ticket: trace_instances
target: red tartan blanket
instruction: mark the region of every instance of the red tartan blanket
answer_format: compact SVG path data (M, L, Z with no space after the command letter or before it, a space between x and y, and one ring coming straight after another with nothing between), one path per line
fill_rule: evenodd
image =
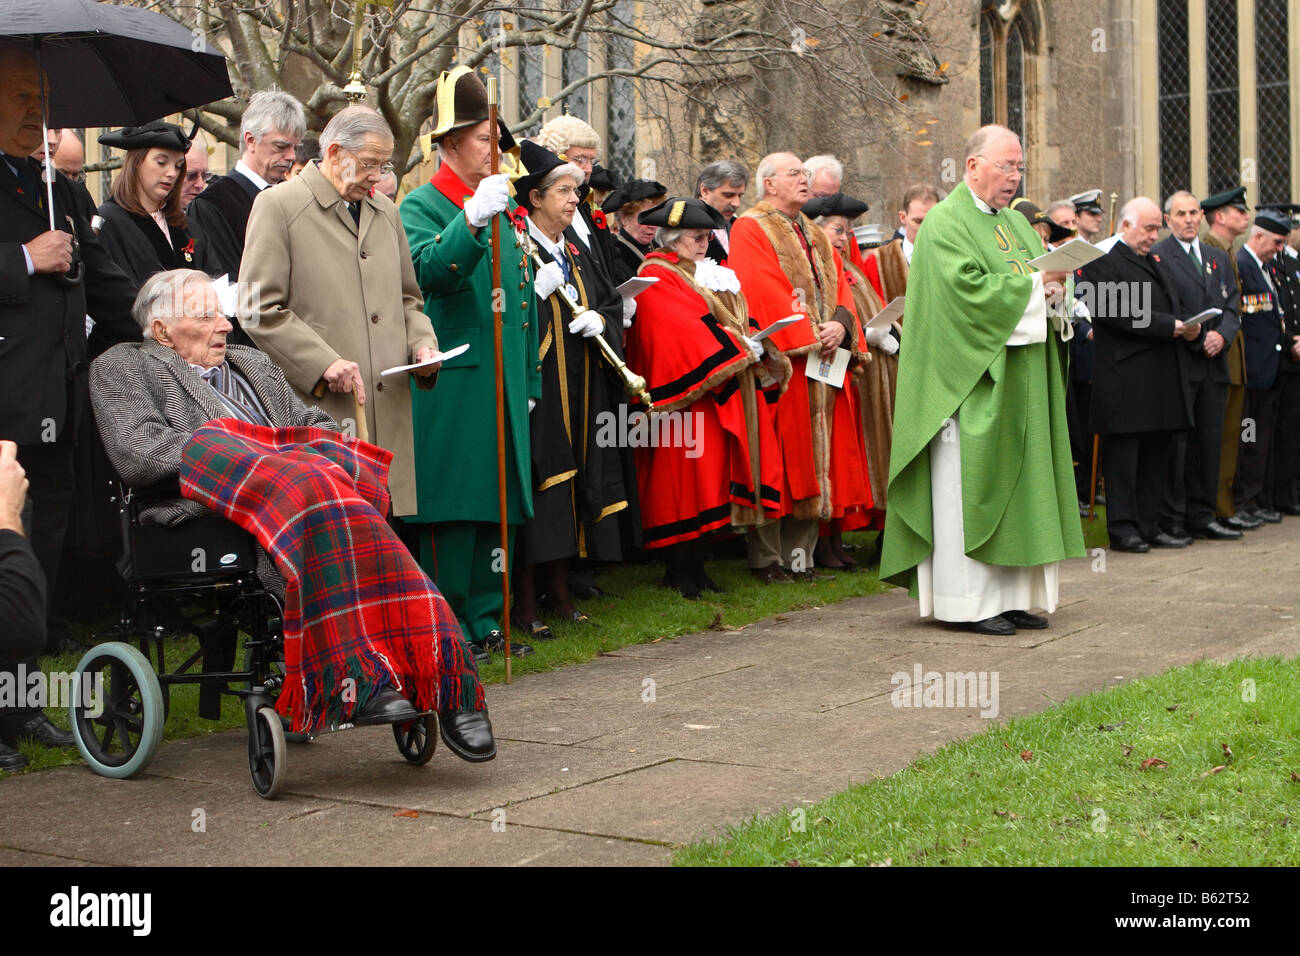
M374 694L391 685L421 709L445 712L486 707L472 655L466 653L455 614L384 520L390 503L385 481L393 454L381 448L317 428L269 428L221 418L198 429L184 450L180 476L181 493L240 525L257 539L286 580L284 635L286 679L276 710L293 719L293 731L315 730L347 722Z

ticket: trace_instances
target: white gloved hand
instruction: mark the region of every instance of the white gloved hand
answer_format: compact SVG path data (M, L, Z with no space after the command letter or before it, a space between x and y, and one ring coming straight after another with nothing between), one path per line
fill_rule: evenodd
M601 333L604 328L603 318L600 314L592 310L586 310L575 317L568 326L568 332L588 338Z
M637 307L635 298L625 298L623 301L623 328L628 329L631 327L633 318L636 312Z
M899 345L898 340L891 335L885 334L882 340L877 347L886 354L896 354L899 349Z
M742 340L749 350L755 361L761 361L764 354L764 348L761 340L756 340L746 336L741 336Z
M535 408L537 403L536 399L528 398L528 412L531 414Z
M1083 301L1076 299L1071 309L1071 313L1074 318L1079 319L1090 320L1091 316L1087 307Z
M534 283L536 295L543 300L549 297L564 284L564 277L563 272L558 264L554 262L548 262L537 270Z
M880 347L882 339L889 337L888 329L874 328L866 328L864 331L864 338L867 344L872 347Z
M473 196L466 200L464 205L466 217L471 226L481 228L487 225L493 217L507 209L509 193L509 177L505 173L486 177L480 182Z

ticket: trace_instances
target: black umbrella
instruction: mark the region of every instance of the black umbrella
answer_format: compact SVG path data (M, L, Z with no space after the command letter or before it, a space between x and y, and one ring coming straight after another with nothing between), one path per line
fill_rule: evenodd
M0 38L31 41L45 76L49 78L47 119L57 127L138 125L178 111L207 104L233 95L224 55L186 27L162 15L135 7L110 5L83 0L0 0ZM47 192L52 193L53 176L48 155L46 163ZM53 196L48 197L53 229Z

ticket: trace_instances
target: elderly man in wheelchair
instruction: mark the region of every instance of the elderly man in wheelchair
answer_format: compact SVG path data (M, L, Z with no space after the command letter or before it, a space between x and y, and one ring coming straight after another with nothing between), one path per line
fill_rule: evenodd
M95 360L90 369L91 398L107 455L127 487L152 490L151 504L139 511L140 524L179 525L214 511L252 533L261 547L258 572L268 591L284 597L284 680L274 707L300 732L357 724L403 724L436 711L441 738L455 754L473 763L492 759L497 752L473 656L464 644L453 612L388 526L386 481L389 452L345 435L329 416L299 400L279 367L257 349L225 344L231 325L206 274L188 269L157 273L143 284L133 308L145 340L117 345Z

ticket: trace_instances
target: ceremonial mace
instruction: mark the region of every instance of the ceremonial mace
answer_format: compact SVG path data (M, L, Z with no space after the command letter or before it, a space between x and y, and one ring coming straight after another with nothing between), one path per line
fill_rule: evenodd
M598 333L590 338L597 344L598 350L617 374L627 394L640 400L646 411L654 411L654 404L647 390L647 383L643 377L631 371L608 343L602 334ZM569 293L565 285L556 290L575 317L585 310ZM538 253L534 250L532 257L537 269L542 268L545 264Z
M505 680L508 685L512 679L511 643L510 567L506 481L502 329L504 314L504 297L501 293L501 261L499 215L493 215L490 225L490 239L492 270L494 349L495 360L497 443L499 498L500 546L503 563L502 579L503 601L502 629L504 634ZM492 138L490 173L494 176L499 174L500 153L499 144L497 78L489 75L486 82L487 87L489 134Z

